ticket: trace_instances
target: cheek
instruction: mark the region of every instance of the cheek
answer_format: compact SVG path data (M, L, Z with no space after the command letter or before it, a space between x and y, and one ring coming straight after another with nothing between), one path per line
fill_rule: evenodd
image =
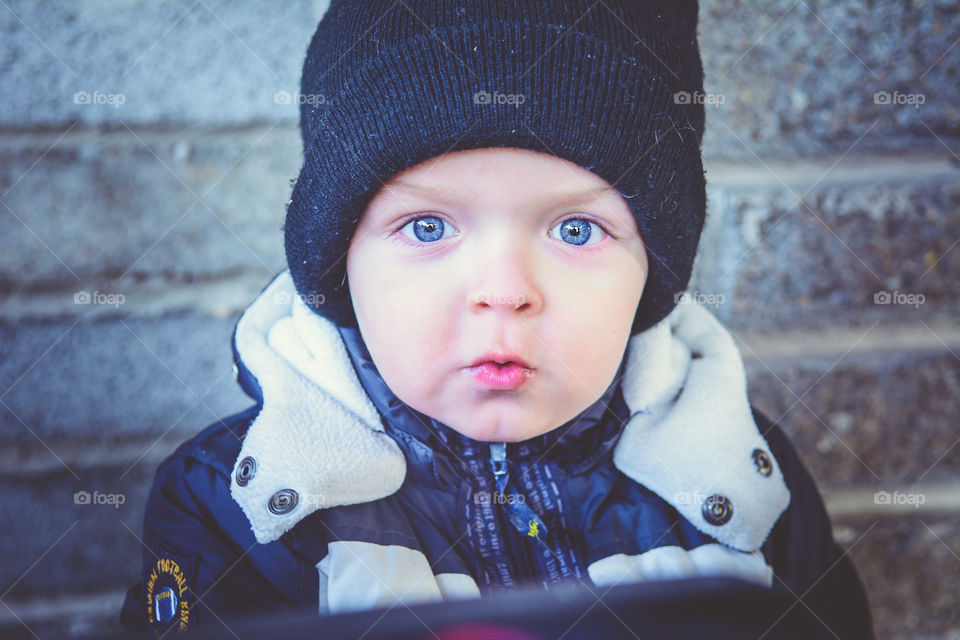
M443 289L445 282L443 278L432 276L422 265L416 268L358 253L350 256L350 291L361 332L376 366L390 387L400 395L407 393L405 386L409 384L414 388L428 384L429 369L444 351L449 341L447 333L454 324L448 314L450 292Z
M549 340L557 356L569 366L563 368L572 379L579 379L592 385L590 376L602 376L613 372L622 358L645 281L643 271L633 261L612 265L608 268L588 271L573 269L552 280L553 285L547 295L548 304L552 299L555 308L562 309L562 320L546 324L544 340Z
M618 259L592 265L588 268L577 267L555 268L543 282L550 288L545 293L548 300L565 309L565 314L572 318L581 318L580 325L608 332L628 318L632 320L646 280L643 266L627 255Z
M405 265L397 261L369 262L358 269L358 282L350 281L350 291L358 318L362 315L369 324L381 325L384 332L393 333L416 333L419 337L432 331L451 305L453 279L444 276L442 271L423 265Z

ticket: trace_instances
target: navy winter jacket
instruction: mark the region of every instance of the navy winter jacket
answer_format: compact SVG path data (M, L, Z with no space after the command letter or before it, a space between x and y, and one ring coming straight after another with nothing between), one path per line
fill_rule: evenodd
M238 381L255 405L216 423L184 443L158 467L144 517L143 579L128 590L120 619L126 628L143 632L221 624L236 615L301 611L333 613L383 606L476 597L521 585L549 586L563 580L598 586L691 576L732 575L794 595L839 638L873 638L864 589L850 559L833 540L830 522L815 484L781 429L747 403L742 365L731 337L707 310L695 303L680 305L663 323L631 339L617 377L597 402L559 429L520 443L485 443L472 440L401 403L379 376L357 330L336 327L304 307L285 271L266 288L238 321L232 340Z

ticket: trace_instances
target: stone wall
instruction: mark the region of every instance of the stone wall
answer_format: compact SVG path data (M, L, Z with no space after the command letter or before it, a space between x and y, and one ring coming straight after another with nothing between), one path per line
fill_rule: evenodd
M240 312L284 265L282 234L284 206L301 161L296 106L282 97L296 92L303 55L325 1L237 3L218 0L8 1L0 11L0 412L0 520L8 524L0 541L0 632L5 637L73 637L113 629L124 588L138 579L141 521L146 492L156 466L178 443L217 419L250 404L233 381L229 336ZM691 291L730 327L744 351L752 401L785 427L828 501L837 539L848 549L866 583L880 638L956 638L960 633L960 228L960 10L954 2L702 1L700 31L709 115L704 151L709 189L708 221ZM83 491L124 496L121 506L76 504L73 494Z

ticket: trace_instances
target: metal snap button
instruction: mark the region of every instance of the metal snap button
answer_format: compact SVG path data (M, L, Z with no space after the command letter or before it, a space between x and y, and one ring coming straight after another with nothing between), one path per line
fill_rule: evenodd
M717 526L722 525L729 521L732 516L733 508L732 504L729 499L722 495L718 494L714 494L703 501L702 510L702 515L708 523Z
M282 489L274 493L269 500L268 508L271 513L275 515L284 515L293 511L297 506L299 502L299 495L295 490L289 489Z
M237 468L236 475L236 481L239 486L246 486L249 481L254 477L257 469L257 463L253 457L247 456L240 463Z
M752 453L752 457L757 470L761 474L768 477L773 473L773 464L768 453L761 449L755 449Z

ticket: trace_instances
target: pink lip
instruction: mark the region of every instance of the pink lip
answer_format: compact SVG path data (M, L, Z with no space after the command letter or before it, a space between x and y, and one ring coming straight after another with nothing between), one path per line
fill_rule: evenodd
M466 369L479 383L496 390L514 390L523 385L533 375L533 370L516 363L512 363L501 365L490 361Z
M515 353L509 352L496 352L490 351L480 356L470 363L469 367L474 367L489 362L499 364L503 364L512 363L528 369L532 368L528 363Z

